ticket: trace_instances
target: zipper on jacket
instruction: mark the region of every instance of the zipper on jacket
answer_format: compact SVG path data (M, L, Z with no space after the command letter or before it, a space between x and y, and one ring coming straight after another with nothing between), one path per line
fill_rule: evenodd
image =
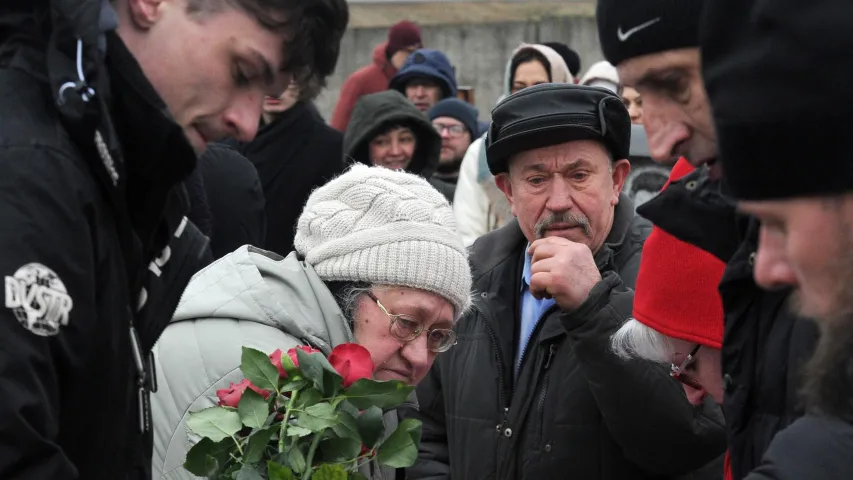
M548 388L549 380L548 369L550 366L553 355L556 349L556 344L552 343L549 348L549 353L543 368L544 373L543 385L542 390L540 396L538 409L541 413L544 409L544 405Z
M499 435L502 435L504 428L508 421L509 402L506 394L506 390L504 382L504 373L502 357L501 358L500 350L495 333L488 321L484 319L484 324L485 324L492 342L493 350L497 363L499 385L500 399L503 409L503 418L500 424L496 425L496 430Z
M547 318L551 313L559 308L558 305L553 305L541 314L535 325L530 337L524 346L524 347L519 358L518 367L518 373L520 373L523 363L530 344L533 341L538 329L539 329L542 319ZM550 362L550 356L549 359Z

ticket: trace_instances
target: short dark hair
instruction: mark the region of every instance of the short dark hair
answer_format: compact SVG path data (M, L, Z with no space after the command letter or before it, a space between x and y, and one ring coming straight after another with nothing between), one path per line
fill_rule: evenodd
M282 46L284 55L282 71L292 74L297 84L323 88L326 84L326 80L334 71L339 57L341 40L349 20L349 12L346 0L188 0L187 10L188 14L201 15L220 12L227 7L235 8L246 13L270 31L285 33L286 39Z
M545 69L548 74L548 79L550 83L552 80L551 69L551 65L547 58L539 51L532 47L528 47L521 50L514 55L511 62L510 71L510 87L514 81L516 72L519 65L533 61L539 62Z

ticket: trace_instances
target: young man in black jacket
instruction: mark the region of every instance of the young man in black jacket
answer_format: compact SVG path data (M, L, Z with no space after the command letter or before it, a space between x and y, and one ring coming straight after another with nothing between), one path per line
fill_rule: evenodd
M734 478L741 478L758 464L774 436L804 413L796 393L800 387L801 367L813 350L818 335L814 324L788 311L791 289L763 290L752 278L759 224L755 219L736 211L733 197L721 180L722 171L716 144L717 138L700 70L699 23L704 1L637 0L628 4L615 0L599 0L597 15L600 39L605 57L618 68L621 82L637 89L644 99L644 125L648 134L650 151L655 160L664 163L683 156L697 169L639 208L637 213L677 238L710 252L728 264L720 286L725 315L724 341L721 354L724 386L724 409L728 430L731 467Z
M676 477L693 471L722 455L725 445L723 425L697 413L666 369L647 361L623 361L609 350L610 337L631 314L635 281L648 223L634 216L632 203L621 191L629 169L630 118L619 97L603 89L565 84L548 84L531 87L507 98L494 111L486 143L489 168L511 205L517 220L478 239L470 251L476 306L457 323L458 347L438 356L432 369L417 389L423 431L419 461L408 473L408 478L641 480ZM723 467L719 461L715 472L693 478L720 479Z
M853 168L849 137L853 122L848 113L853 104L853 71L848 54L853 47L853 6L847 0L815 0L807 6L791 0L768 2L721 0L709 5L703 18L703 74L713 111L724 175L741 209L761 220L754 274L756 282L767 289L795 288L790 308L817 321L822 335L806 372L803 392L807 413L774 438L759 467L746 477L750 480L853 479L853 298ZM779 105L778 94L789 100ZM816 73L815 61L822 66Z
M248 138L255 134L263 93L282 91L294 72L301 78L329 75L336 61L339 40L348 19L343 0L288 1L140 0L39 0L9 3L0 15L0 213L5 226L0 234L0 270L5 278L5 307L0 314L0 479L150 479L151 431L149 393L156 388L148 352L169 321L206 241L186 220L187 200L179 184L196 166L196 157L208 142L230 134Z

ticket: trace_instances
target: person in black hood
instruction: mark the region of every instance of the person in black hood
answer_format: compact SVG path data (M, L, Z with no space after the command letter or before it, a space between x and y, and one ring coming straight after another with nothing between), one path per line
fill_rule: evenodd
M211 144L199 160L199 169L203 176L203 182L211 214L211 224L210 243L213 261L247 244L265 249L264 242L266 230L265 200L258 174L250 161L229 146L220 144Z
M229 142L254 165L262 186L265 203L266 234L261 245L255 245L285 256L293 250L296 222L311 192L344 171L345 166L342 155L343 135L325 123L311 100L321 91L317 85L300 86L294 82L281 97L267 97L264 102L262 124L256 138L250 142Z
M344 157L349 161L415 173L425 178L451 202L453 194L453 185L433 177L440 160L441 138L424 113L419 110L400 93L393 90L389 90L361 97L354 108L350 123L344 136Z
M5 278L5 307L0 314L0 479L150 479L152 441L149 393L157 388L149 352L168 323L208 241L187 219L188 200L181 183L197 165L196 157L208 142L229 134L254 135L263 92L281 90L293 73L301 78L324 77L332 71L348 16L344 0L312 0L305 2L240 0L228 3L202 0L38 0L6 3L0 14L0 212L5 225L0 236L0 272ZM270 21L275 18L288 18L287 25Z

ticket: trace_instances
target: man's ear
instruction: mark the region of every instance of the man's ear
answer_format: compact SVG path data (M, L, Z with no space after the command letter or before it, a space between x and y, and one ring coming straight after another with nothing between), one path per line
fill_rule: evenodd
M152 27L161 15L163 0L127 0L130 19L135 27L142 30L146 30Z
M511 207L511 212L514 216L516 215L514 202L513 201L513 194L510 176L509 173L505 172L504 173L500 173L495 176L495 182L497 187L503 192L507 199Z
M612 175L614 194L612 205L618 204L620 195L624 186L625 181L631 169L630 162L626 159L622 159L614 162L612 169L613 170Z

